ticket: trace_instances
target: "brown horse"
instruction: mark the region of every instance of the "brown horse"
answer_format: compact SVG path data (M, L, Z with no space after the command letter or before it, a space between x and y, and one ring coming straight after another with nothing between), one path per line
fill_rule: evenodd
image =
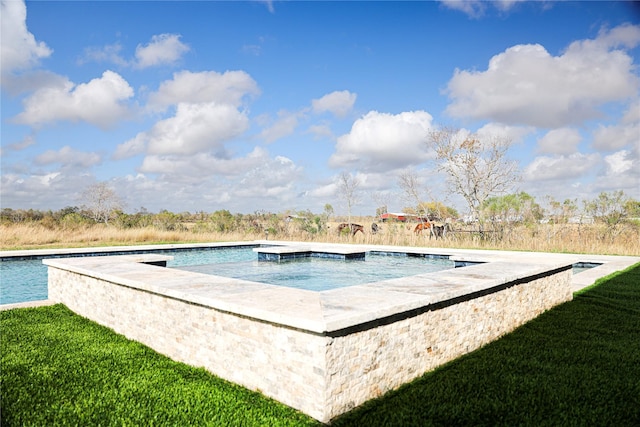
M421 230L426 230L430 232L431 233L432 231L431 226L432 228L432 224L429 222L420 222L422 223L418 223L414 229L414 233L417 235L421 233L423 231Z
M351 223L352 224L345 223L341 223L338 227L338 233L341 234L345 229L349 230L350 228L351 235L354 236L358 231L362 232L363 235L364 233L364 228L362 225Z

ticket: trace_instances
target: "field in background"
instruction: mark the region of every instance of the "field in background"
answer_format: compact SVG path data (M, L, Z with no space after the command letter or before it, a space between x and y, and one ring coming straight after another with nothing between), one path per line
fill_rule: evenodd
M445 238L437 240L425 233L417 235L412 231L417 223L383 223L375 221L381 229L375 234L371 232L372 217L352 218L352 222L364 225L365 234L359 232L354 236L338 233L337 226L346 219L338 218L328 222L322 230L312 230L297 221L284 222L278 229L257 226L235 231L217 231L191 223L184 223L172 230L167 230L152 226L136 228L123 228L108 224L82 224L71 227L52 227L36 222L30 222L0 225L0 250L76 247L92 247L149 244L235 241L257 240L262 239L312 242L357 243L402 246L417 246L552 252L640 256L640 227L633 223L625 223L613 229L602 224L573 224L495 225L481 236L473 225L453 224L453 231L448 233Z

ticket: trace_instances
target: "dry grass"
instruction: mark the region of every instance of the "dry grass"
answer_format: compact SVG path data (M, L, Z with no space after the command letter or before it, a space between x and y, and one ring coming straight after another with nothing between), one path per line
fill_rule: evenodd
M337 234L337 222L330 223L327 233L313 234L291 228L276 235L268 235L269 239L280 240L375 244L401 246L417 246L507 250L640 256L640 227L628 223L611 234L603 225L548 225L520 226L504 231L501 239L495 238L480 239L478 235L467 230L459 230L448 235L446 239L436 240L425 235L414 235L413 230L414 224L381 224L381 231L375 235L370 232L371 218L358 218L353 221L365 225L365 234L359 233L354 236ZM266 237L264 233L240 232L164 231L149 227L145 228L123 229L102 224L80 226L69 228L49 228L37 223L0 225L0 250L75 247L90 247L147 244L235 241L242 241L262 239Z

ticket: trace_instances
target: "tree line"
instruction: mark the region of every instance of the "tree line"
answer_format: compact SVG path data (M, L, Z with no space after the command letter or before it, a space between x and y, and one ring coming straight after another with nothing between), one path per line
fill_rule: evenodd
M421 183L415 170L407 170L399 176L398 183L405 206L402 211L430 221L463 222L472 227L481 237L487 235L499 238L513 228L514 224L603 224L607 234L614 237L621 232L623 223L638 226L640 219L640 202L629 197L623 191L603 192L592 200L583 200L581 206L576 198L558 201L551 197L545 197L545 207L525 192L509 192L521 178L516 164L505 156L512 142L504 137L485 136L445 127L429 132L426 142L435 154L435 166L446 178L447 193L459 195L466 203L467 213L461 216L457 211L438 200L442 195L431 194L431 188ZM175 213L165 210L153 214L142 208L132 214L124 212L122 200L105 181L90 186L81 195L82 205L66 207L58 211L45 211L4 208L0 213L1 223L39 222L46 227L77 227L89 224L104 223L123 228L152 227L163 230L184 230L230 232L245 232L281 234L293 228L313 234L326 231L326 226L334 212L332 205L326 204L322 213L314 213L309 211L272 213L258 211L251 214L230 213L227 209L213 212ZM362 196L357 175L343 171L336 180L337 195L346 207L345 222L352 223L352 208L361 202ZM373 221L388 210L390 194L371 196L378 206Z

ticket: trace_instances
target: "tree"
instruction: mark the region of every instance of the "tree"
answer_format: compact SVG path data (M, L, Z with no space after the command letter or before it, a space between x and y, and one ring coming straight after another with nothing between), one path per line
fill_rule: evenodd
M357 192L360 183L358 178L349 173L343 172L339 175L337 184L338 196L345 201L347 207L348 217L348 223L351 224L351 211L353 206L359 203L359 196Z
M106 182L100 182L89 186L83 193L81 197L84 202L84 208L89 214L94 221L107 223L115 211L122 209L123 205L122 201L112 188L110 188Z
M627 209L634 206L630 198L628 198L622 190L609 193L603 192L599 194L597 198L591 201L585 201L585 210L588 214L593 216L595 220L600 221L606 225L604 238L607 234L612 240L621 232L620 226L626 219L629 213Z
M423 200L421 186L417 174L414 170L409 170L402 173L398 176L398 186L402 189L406 200L413 204L413 208L416 214L422 219L427 213L422 210L421 201Z
M481 213L482 206L489 197L508 192L519 179L519 172L516 163L507 159L506 155L512 140L502 137L494 136L482 139L476 134L467 134L458 130L447 128L431 131L428 136L428 142L435 152L439 171L445 173L450 191L462 196L466 203L472 218L477 219L481 232L483 219Z
M493 221L508 222L520 222L531 223L536 222L542 218L542 208L537 204L532 196L525 192L501 196L496 196L488 198L483 205L484 216Z

